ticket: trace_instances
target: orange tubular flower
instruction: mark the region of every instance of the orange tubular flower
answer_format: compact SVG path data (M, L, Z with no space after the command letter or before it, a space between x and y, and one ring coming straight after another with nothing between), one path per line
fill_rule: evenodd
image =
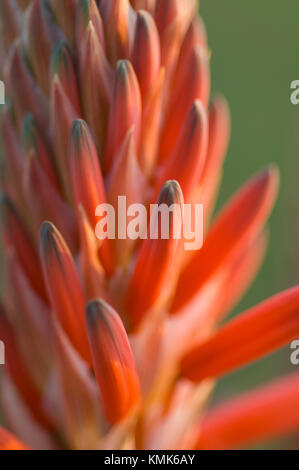
M29 448L14 436L10 433L1 427L0 428L0 450L28 450Z
M206 410L215 379L275 351L299 336L299 286L283 292L218 327L242 296L259 270L267 244L266 224L276 198L279 176L273 165L254 175L209 223L217 194L230 133L230 114L223 96L210 97L209 50L204 26L193 0L1 0L0 66L10 103L2 111L3 170L1 174L1 229L4 265L3 288L0 310L0 340L5 343L5 363L1 380L1 402L7 431L0 427L0 449L214 449L243 447L299 429L297 375L292 375ZM117 210L120 195L126 197L127 205L142 204L149 219L141 241L116 235L116 240L98 240L98 204L109 204L117 212L115 226L126 232L132 219L123 220ZM205 237L202 249L186 252L181 239L185 204L204 204ZM169 237L163 239L161 214L150 211L156 201L170 211ZM151 238L151 228L159 235Z
M299 422L299 413L297 404L298 400L299 386L299 374L294 374L287 377L231 400L218 405L208 413L198 427L198 440L195 447L201 449L232 449L238 447L245 446L260 440L278 437L282 432L289 433L298 430Z
M100 300L96 300L89 303L86 310L86 318L89 338L93 359L93 363L96 376L102 397L104 410L108 421L113 424L125 418L138 403L140 398L140 392L139 381L134 362L133 356L127 335L125 329L119 316L108 304Z

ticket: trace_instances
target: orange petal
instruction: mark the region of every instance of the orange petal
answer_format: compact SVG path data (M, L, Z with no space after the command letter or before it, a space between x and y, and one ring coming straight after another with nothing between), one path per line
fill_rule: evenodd
M156 4L156 0L131 0L131 2L136 11L141 10L145 10L151 12L151 13L154 12L155 4Z
M20 8L22 9L22 11L26 10L26 9L28 6L31 0L17 0L18 3Z
M228 105L224 97L219 95L214 98L211 104L209 115L209 140L207 156L204 171L201 178L202 185L210 185L212 179L221 169L224 157L225 157L229 141L230 133L230 115Z
M101 0L100 5L100 11L103 19L107 41L107 49L108 55L111 61L114 62L118 59L122 59L129 56L133 38L133 33L135 25L135 13L130 4L129 0Z
M180 55L178 61L177 69L178 71L183 67L188 67L188 60L190 60L190 56L192 52L196 46L200 46L207 47L207 40L205 28L204 24L201 18L195 17L191 23L185 35L181 48ZM176 82L177 76L174 76L174 83Z
M63 199L56 189L51 183L41 167L41 166L35 155L31 152L25 161L23 177L23 187L28 207L31 212L31 216L35 231L38 231L42 222L46 219L51 219L63 234L72 250L77 249L77 229L75 215L73 211Z
M176 18L179 12L180 8L179 4L179 0L157 0L156 3L155 15L155 19L160 35L167 29Z
M12 98L17 119L20 128L22 127L24 115L31 111L42 129L46 131L48 124L48 117L47 102L43 94L34 81L33 77L27 65L23 48L21 43L17 42L12 46L12 50L10 55L9 62L7 69L6 80L10 97Z
M278 184L278 173L276 168L271 167L256 175L244 185L228 203L218 216L212 226L201 249L194 254L191 259L182 272L178 284L172 308L172 312L177 312L189 301L194 297L201 288L217 271L222 266L225 264L241 245L256 237L260 231L268 217L273 205L276 196Z
M65 92L57 74L55 74L52 81L50 111L50 126L55 152L55 161L65 194L68 200L71 200L71 195L68 154L68 143L69 135L72 123L79 116Z
M59 186L58 179L56 175L53 159L40 130L39 127L32 114L27 114L24 119L23 134L23 143L25 154L29 155L33 155L39 162L41 168L49 180L50 183L54 186L57 191L60 191Z
M39 0L32 0L28 13L27 22L27 50L31 66L38 83L46 94L49 94L50 82L50 57L55 44L59 37L58 29L55 28L55 24L51 19L51 15L44 3Z
M117 197L120 195L125 195L127 199L127 204L129 205L143 200L142 193L142 175L137 160L134 138L134 128L132 127L127 133L120 149L120 151L116 158L109 177L108 186L109 201L116 206L117 204Z
M182 361L182 372L184 376L196 382L208 377L218 377L272 352L298 337L299 333L299 287L296 287L273 297L233 319L206 341L187 354Z
M77 79L73 62L73 59L71 55L71 50L67 43L61 41L55 49L53 54L52 65L52 76L58 75L62 87L77 114L80 115L81 111Z
M13 329L7 319L2 305L0 303L0 336L5 344L5 366L25 403L32 415L38 423L47 428L51 428L54 426L43 409L42 400L42 393L33 382L30 372L24 365L23 358L18 347Z
M195 448L199 449L222 450L228 449L243 448L256 443L294 432L297 432L299 428L299 411L298 406L299 384L299 374L295 374L285 377L260 388L223 403L217 405L209 412L200 425L199 437Z
M142 118L140 142L139 143L139 159L144 175L150 179L154 171L157 158L158 147L159 143L160 131L161 111L163 103L163 94L165 79L165 70L161 69L155 84L143 104Z
M50 343L49 336L49 309L36 294L32 289L21 268L13 250L5 251L5 258L6 288L10 297L9 304L14 330L20 349L24 364L30 371L31 376L34 383L38 389L42 390L48 382L49 373L52 364ZM38 356L38 361L35 360Z
M4 195L1 196L1 209L3 225L2 229L4 241L4 246L9 247L13 247L16 252L18 260L23 269L33 288L42 298L46 298L46 293L44 284L42 279L40 266L39 265L38 255L32 243L29 235L22 221L19 217L11 201Z
M250 286L252 282L256 279L257 274L264 258L268 242L268 232L262 232L257 238L242 250L232 262L228 270L228 274L225 282L225 286L222 291L218 299L219 305L219 314L221 318L234 308Z
M163 225L162 216L158 214L154 214L151 218L155 219L151 221L152 227L157 227L158 238L153 238L150 233L151 228L149 228L148 237L142 243L128 288L126 299L127 314L134 327L137 326L143 318L148 310L154 307L157 302L163 302L167 296L168 290L172 285L173 279L177 273L175 269L177 262L176 254L178 249L179 241L176 237L176 233L182 222L183 212L183 196L179 184L175 181L169 181L164 184L158 197L157 204L170 207L175 204L173 212L169 211L169 237L163 239L162 229Z
M148 93L152 88L158 76L160 68L160 48L159 35L154 21L151 15L145 11L139 11L137 14L137 18L134 41L132 56L132 63L138 79L142 96L146 97Z
M75 29L77 9L78 0L69 0L66 2L59 0L52 0L51 6L52 6L54 14L58 24L64 32L68 40L73 44L75 40L75 33L76 33Z
M102 21L97 7L94 0L90 1L84 0L79 3L77 31L77 47L79 59L80 83L82 104L84 111L84 115L89 124L94 136L98 150L102 153L106 142L109 108L109 101L112 93L113 71L105 55L105 50Z
M95 146L87 125L84 120L75 120L72 126L69 145L69 155L71 170L72 183L76 209L81 204L84 209L92 227L95 228L97 221L95 214L97 206L106 202L106 198L104 184L100 166ZM100 255L104 266L108 273L112 273L114 264L111 248L109 240L105 240L100 247Z
M29 450L28 446L22 442L16 437L2 427L0 427L0 450Z
M205 166L200 179L198 187L198 194L199 198L205 207L205 213L206 225L208 225L216 200L219 186L222 175L222 167L228 146L230 135L230 112L226 100L221 96L216 96L212 101L209 114L209 141L206 161Z
M199 101L195 101L189 113L177 143L173 151L162 168L161 173L157 181L156 188L160 188L168 179L174 179L178 181L180 185L186 202L189 202L191 196L194 189L197 184L204 166L206 156L208 139L208 125L206 112L202 105Z
M40 239L40 250L44 277L51 304L64 330L67 334L75 348L87 362L91 362L90 354L85 327L84 310L85 299L80 282L74 261L68 247L58 230L50 222L44 222L41 228Z
M1 34L4 45L4 50L7 51L15 39L19 36L21 29L21 18L20 11L16 2L16 0L3 0L0 5L1 29Z
M176 142L177 136L180 131L191 108L195 100L200 100L206 109L208 103L210 87L209 64L207 53L205 48L197 46L192 52L187 65L181 70L179 75L176 80L176 86L171 95L171 99L165 119L161 139L159 157L159 161L164 161L170 154Z
M86 295L89 299L99 296L103 296L107 289L105 285L105 272L100 262L98 254L98 245L94 230L92 229L82 205L79 209L80 214L79 218L80 240L80 257L81 267Z
M13 194L13 199L22 210L24 208L22 188L20 186L20 180L22 179L23 163L23 154L20 139L14 124L11 107L5 107L2 112L1 119L1 130L5 169L8 174L10 183L10 193Z
M157 0L155 12L155 17L160 35L161 49L161 65L166 68L167 82L171 82L180 52L180 50L184 35L197 9L197 2L193 0Z
M80 51L80 47L82 47L85 40L85 36L87 28L92 24L94 30L96 34L97 39L104 50L105 50L105 41L103 25L102 19L98 8L96 4L95 0L79 0L78 5L76 33L77 35L77 46L79 50L79 56L84 52Z
M132 127L128 132L117 156L113 167L109 176L108 193L108 201L117 209L119 201L119 196L126 197L126 208L136 203L140 203L144 200L145 184L144 178L137 160L134 138L134 130ZM125 236L125 238L117 238L115 241L115 246L118 262L124 265L129 261L130 254L133 244L132 240ZM119 213L116 213L116 227L120 226L121 230L127 233L127 226L126 221L118 217Z
M94 143L88 127L85 121L77 119L73 122L70 135L69 148L69 155L72 179L72 184L74 193L75 205L77 208L81 203L93 227L96 225L95 209L98 205L106 201L104 184L98 157Z
M136 146L138 145L141 115L141 99L139 87L137 79L131 63L125 59L117 63L113 96L110 111L107 148L106 152L105 163L106 171L111 167L113 159L118 151L128 130L134 125L134 135Z
M94 369L101 394L105 413L108 420L112 425L123 419L137 406L140 399L140 391L138 378L131 349L125 329L119 316L110 306L100 299L89 303L86 310L86 319L90 345L92 352Z
M40 449L51 450L58 449L59 445L55 439L55 431L48 429L43 426L29 413L25 403L18 391L9 374L8 371L4 371L1 380L1 387L2 391L1 402L3 413L3 418L6 424L19 438L33 449ZM56 418L58 418L57 413L56 414Z
M70 446L76 449L89 449L92 445L96 446L97 442L100 438L100 421L98 399L95 381L93 379L87 366L75 352L64 333L57 322L54 322L54 349L59 383L61 388L62 398L62 406L63 418Z

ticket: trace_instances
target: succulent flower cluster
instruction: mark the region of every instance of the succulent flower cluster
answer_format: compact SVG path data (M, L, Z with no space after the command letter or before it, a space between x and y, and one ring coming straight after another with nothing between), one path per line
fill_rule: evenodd
M265 226L274 202L278 185L278 171L272 166L253 176L231 199L216 217L212 217L230 132L229 110L223 96L210 97L209 54L206 35L196 0L1 0L1 25L0 64L9 99L1 118L3 154L1 210L4 269L0 316L0 338L5 344L6 361L1 384L1 396L6 426L10 431L0 428L0 448L7 449L214 449L244 447L256 441L299 429L299 374L294 374L209 409L207 405L217 378L268 354L299 336L299 287L288 290L220 325L254 279L263 257L267 242ZM181 241L170 235L169 239L96 239L96 206L106 202L116 206L118 195L125 195L129 204L159 202L167 205L202 202L205 216L205 241L201 250L184 251Z

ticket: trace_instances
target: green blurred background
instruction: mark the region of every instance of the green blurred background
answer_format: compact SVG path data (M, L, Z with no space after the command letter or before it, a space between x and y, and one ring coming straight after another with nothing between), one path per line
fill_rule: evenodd
M299 132L299 105L295 106L290 103L290 83L299 78L299 0L289 0L285 2L275 2L271 0L252 0L248 3L235 0L201 0L200 12L206 24L211 51L212 89L223 93L229 101L232 117L232 134L230 146L224 168L224 176L219 199L218 207L252 174L265 166L270 162L274 162L279 166L281 174L280 196L270 222L270 244L265 262L259 276L235 313L249 307L280 290L299 282ZM290 348L285 349L223 380L218 387L215 400L252 388L288 370L295 371L299 366L290 366ZM277 447L298 448L299 437L274 444Z
M265 262L259 276L235 313L249 307L280 290L299 282L299 183L299 105L295 106L290 103L290 83L299 77L299 0L290 0L283 2L268 0L253 0L249 2L234 0L201 0L200 12L206 24L211 51L212 89L223 93L229 101L232 117L232 136L229 150L224 168L224 176L218 203L219 208L235 190L252 174L272 162L276 162L281 171L281 187L279 199L269 225L271 234L270 244ZM218 386L214 400L222 399L252 388L288 370L295 371L296 367L290 365L290 349L286 348L281 351L222 380ZM270 445L276 448L299 448L299 436L294 436Z

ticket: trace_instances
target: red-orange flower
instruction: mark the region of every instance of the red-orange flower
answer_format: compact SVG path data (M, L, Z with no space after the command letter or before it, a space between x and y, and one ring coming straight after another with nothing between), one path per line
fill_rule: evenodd
M6 362L1 383L1 398L6 425L13 434L0 427L0 449L108 449L213 449L241 447L299 429L298 375L292 375L208 409L207 403L217 378L270 353L299 336L299 287L285 291L219 326L253 280L262 261L267 242L266 224L274 203L278 187L278 170L271 165L249 179L212 221L211 216L217 194L230 133L229 108L223 96L210 97L209 51L204 25L197 12L197 0L1 0L0 68L7 85L8 103L2 111L3 169L1 176L2 241L4 264L4 281L0 314L0 338L5 344ZM129 205L142 204L147 209L154 202L178 209L171 214L172 229L168 238L98 240L95 233L98 205L104 203L117 207L118 196L125 196ZM184 204L203 203L205 215L204 244L200 250L187 252L175 234L181 227ZM151 221L161 234L162 220L156 215Z

